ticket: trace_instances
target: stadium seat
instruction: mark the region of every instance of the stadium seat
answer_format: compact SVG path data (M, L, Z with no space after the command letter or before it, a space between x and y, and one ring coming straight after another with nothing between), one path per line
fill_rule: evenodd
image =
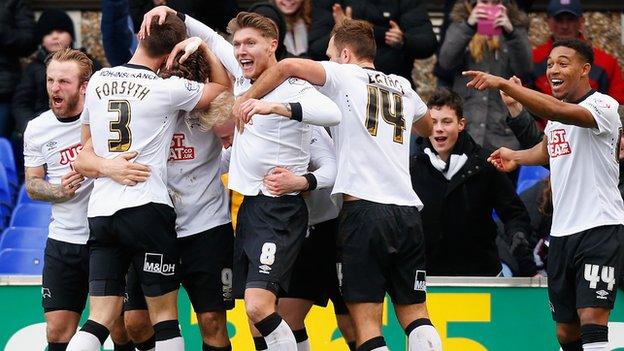
M41 249L45 248L48 230L45 228L19 227L10 227L5 229L0 240L0 251L10 248L17 249Z
M46 202L31 199L30 197L26 191L25 185L22 185L19 192L16 204L18 205L23 204L29 203L38 204L46 204Z
M14 209L10 223L10 227L35 227L46 228L49 226L51 218L51 204L27 204L29 203L19 205Z
M0 138L0 162L5 168L7 175L8 180L10 185L12 186L12 190L16 190L18 186L18 181L16 163L14 157L12 146L9 140L5 138Z
M41 275L43 268L43 261L44 253L43 249L5 249L0 252L0 275Z
M8 221L13 205L10 186L7 179L6 172L4 167L0 162L0 227L4 228L7 221Z
M520 169L518 178L517 183L516 192L519 194L532 186L536 183L540 181L549 176L549 170L541 166L521 166Z

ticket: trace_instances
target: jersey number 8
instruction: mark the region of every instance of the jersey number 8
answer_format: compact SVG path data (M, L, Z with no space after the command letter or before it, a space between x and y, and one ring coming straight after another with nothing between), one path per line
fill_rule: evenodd
M402 95L371 85L367 85L368 91L367 114L365 125L371 135L376 137L379 123L378 118L380 114L385 122L394 126L393 141L402 144L403 142L403 133L405 129L405 120L403 116L403 99Z
M117 112L117 120L111 121L109 127L110 131L118 133L118 139L109 139L108 142L110 152L124 152L129 151L132 140L132 135L129 126L131 118L131 110L129 102L126 100L110 100L108 106L108 112Z

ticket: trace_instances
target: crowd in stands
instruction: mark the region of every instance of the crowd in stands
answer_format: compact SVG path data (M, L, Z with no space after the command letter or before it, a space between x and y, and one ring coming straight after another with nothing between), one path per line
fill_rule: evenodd
M501 260L516 276L534 276L543 272L545 242L548 238L552 211L548 179L533 182L526 190L518 194L517 174L507 175L498 172L485 160L491 151L502 146L514 149L529 148L542 140L544 123L513 101L506 100L498 91L468 89L462 71L479 70L508 78L515 77L524 85L549 94L550 86L545 74L547 58L554 41L569 38L589 39L584 34L584 19L580 0L551 0L548 6L546 24L550 32L550 39L533 49L528 38L529 12L534 1L494 0L446 0L445 5L445 21L438 41L428 14L427 1L418 0L270 0L252 5L248 10L271 18L278 25L280 42L276 58L297 57L327 60L326 51L333 25L343 18L364 19L373 24L377 47L376 66L380 71L400 75L411 81L414 61L437 55L435 72L440 87L428 101L434 121L434 134L428 139L412 138L411 170L413 187L425 205L422 214L427 247L428 271L430 275L498 276L502 274ZM18 172L21 168L22 134L28 122L49 108L46 88L45 63L48 56L64 47L77 47L74 23L62 10L45 10L36 21L25 0L7 0L0 5L0 137L12 140ZM136 46L135 35L146 11L163 4L190 15L226 35L227 22L241 9L234 0L211 1L209 6L201 0L102 0L101 34L107 60L112 66L127 62ZM595 60L589 75L592 87L624 104L624 79L617 58L594 46ZM94 71L102 66L94 59ZM624 149L620 149L620 159L624 159ZM619 187L624 196L624 180ZM30 63L22 64L27 56Z

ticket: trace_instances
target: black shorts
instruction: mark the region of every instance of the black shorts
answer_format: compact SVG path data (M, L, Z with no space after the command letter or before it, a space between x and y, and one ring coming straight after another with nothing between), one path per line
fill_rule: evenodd
M578 322L577 308L596 307L613 309L618 284L624 265L624 225L610 225L597 227L568 236L550 238L549 253L547 268L549 300L553 318L556 322L567 323Z
M163 204L149 203L141 206L122 209L110 216L105 216L89 218L90 232L89 246L90 254L89 293L93 296L123 296L125 291L125 282L126 274L131 263L136 267L144 294L151 297L160 296L177 289L179 285L177 274L178 258L178 252L176 243L175 222L176 215L172 207Z
M195 312L200 313L230 310L234 307L234 300L232 296L232 261L234 237L231 222L208 230L201 233L177 239L180 257L179 276L192 304ZM148 309L137 276L137 270L133 267L128 271L126 290L126 300L124 306L124 310L139 310Z
M305 203L300 195L293 196L271 197L260 195L245 197L238 212L236 234L234 246L234 262L233 266L234 286L234 297L243 299L245 288L259 288L269 290L278 296L284 291L288 291L290 279L295 262L300 250L307 231L308 211Z
M344 203L341 211L337 244L339 265L338 270L343 298L348 303L382 303L387 292L395 304L414 304L426 302L426 292L425 248L420 214L416 207L381 204L362 200Z
M336 315L348 314L347 308L340 294L336 268L337 261L336 250L336 240L338 228L338 220L334 219L309 227L309 233L305 239L293 270L289 291L280 297L303 299L313 301L315 305L326 307L330 298L333 304Z
M75 312L81 314L85 307L88 291L89 257L89 253L87 245L68 243L48 238L46 244L44 255L44 264L42 278L42 305L45 312L49 312L59 310L66 310Z

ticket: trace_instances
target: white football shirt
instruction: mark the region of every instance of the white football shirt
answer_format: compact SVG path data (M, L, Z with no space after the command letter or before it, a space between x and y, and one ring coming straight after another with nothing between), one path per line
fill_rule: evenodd
M202 95L203 84L176 77L162 79L147 67L127 64L122 66L102 69L94 74L89 82L86 95L85 107L82 116L83 124L89 124L95 153L101 157L112 159L124 152L137 151L139 156L133 161L149 166L151 173L147 181L131 186L125 186L105 177L96 179L89 203L88 217L110 216L120 209L134 207L153 202L172 206L166 187L167 172L166 168L170 145L179 111L190 111L195 107Z
M412 124L424 116L427 111L427 107L405 78L393 74L387 75L381 72L351 64L341 64L326 61L322 63L326 73L326 83L318 89L338 104L342 112L342 122L337 126L330 129L337 149L338 171L332 195L346 194L362 199L378 203L422 207L422 203L412 188L409 170L409 145Z
M283 103L296 102L300 103L303 113L302 123L276 114L266 115L254 115L242 134L235 130L229 173L229 188L247 196L254 196L261 193L268 196L273 196L265 189L262 180L276 166L287 168L297 175L302 175L307 172L310 155L310 124L321 125L336 125L340 120L340 109L327 97L322 95L307 82L296 78L289 78L261 99L264 100Z
M52 111L48 110L29 122L24 134L24 161L25 167L36 167L45 166L49 184L60 185L62 177L73 169L73 164L81 148L81 128L82 124L79 118L62 120L57 118ZM93 187L93 180L85 179L73 198L65 202L52 204L52 214L48 237L56 240L76 244L86 244L89 237L89 230L87 216L87 207L91 191Z
M193 113L180 112L181 116L177 119L175 131L172 138L167 166L167 185L176 213L176 231L178 238L185 237L203 232L217 226L231 222L230 218L227 192L220 179L221 143L217 135L211 131L205 132L201 130L199 120Z
M597 128L584 128L553 121L549 121L545 129L548 143L548 152L550 157L551 181L553 204L553 215L551 235L559 237L573 234L596 227L605 225L624 224L624 204L618 190L619 172L619 143L622 127L618 113L618 102L607 95L592 91L578 104L590 111L596 120Z

